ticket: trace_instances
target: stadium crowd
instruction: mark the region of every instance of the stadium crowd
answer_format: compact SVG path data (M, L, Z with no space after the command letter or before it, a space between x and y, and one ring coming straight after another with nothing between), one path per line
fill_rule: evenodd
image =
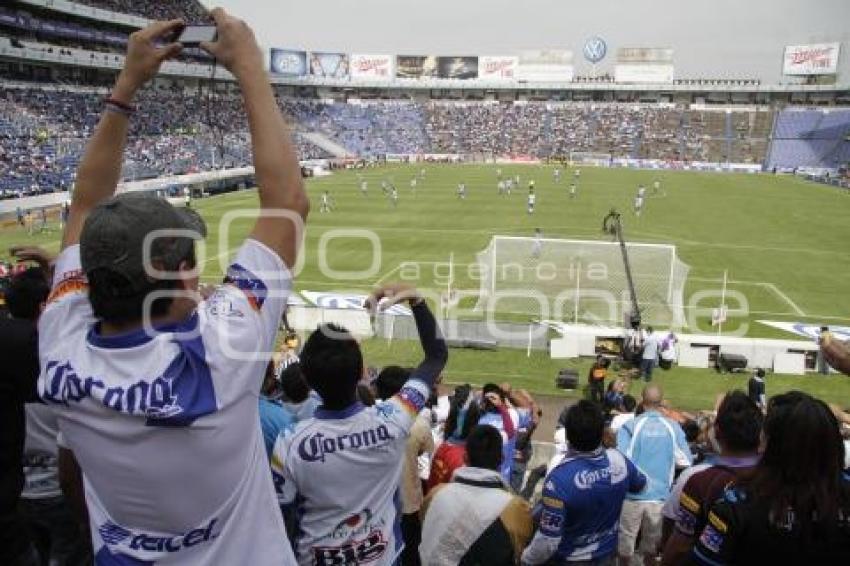
M363 305L373 312L399 304L411 312L419 335L423 358L415 368L388 366L371 376L358 341L340 325L322 324L300 345L284 316L303 228L309 210L296 153L251 29L222 10L215 11L219 40L204 46L240 81L246 114L226 118L235 126L247 120L261 212L219 287L199 288L193 237L203 238L208 230L197 213L151 196L116 195L127 140L153 133L181 136L194 124L178 100L165 95L175 120L151 116L152 100L142 88L179 46L156 41L180 23L159 21L132 36L125 66L108 98L97 107L73 95L51 111L70 113L64 124L89 140L80 162L58 257L36 248L14 249L15 256L29 268L14 275L4 296L9 317L0 318L0 350L4 361L0 383L0 558L3 564L463 564L654 564L846 564L850 558L850 451L840 435L850 416L802 392L788 392L765 398L763 376L756 374L750 392L731 391L701 416L671 409L651 372L664 347L661 337L648 331L636 353L646 385L608 374L609 364L600 357L587 376L593 396L565 408L552 435L558 447L550 462L531 468L541 412L533 396L509 385L459 386L449 394L439 383L449 355L436 318L417 290L405 284L384 284ZM821 352L833 367L850 375L850 345L824 336ZM547 114L517 105L509 120L545 126ZM627 132L638 127L632 117L598 121L601 128ZM458 118L483 129L491 116L484 110L475 120L440 113L441 128ZM153 144L143 147L151 162L173 150ZM531 135L515 143L545 143ZM487 142L513 148L513 139Z

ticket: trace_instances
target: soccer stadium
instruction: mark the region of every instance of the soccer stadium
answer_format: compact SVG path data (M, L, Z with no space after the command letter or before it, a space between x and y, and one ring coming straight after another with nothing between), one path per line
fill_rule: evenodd
M690 7L668 0L582 4L535 0L524 4L318 0L304 3L119 0L10 0L0 5L0 316L2 456L1 563L6 564L739 564L846 564L850 557L850 250L850 6L841 0L720 2Z

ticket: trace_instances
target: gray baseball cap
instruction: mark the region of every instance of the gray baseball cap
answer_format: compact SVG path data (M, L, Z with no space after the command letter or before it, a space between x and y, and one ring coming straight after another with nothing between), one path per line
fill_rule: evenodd
M150 243L150 260L161 266L161 270L175 269L181 260L187 257L193 245L193 239L203 239L207 234L205 221L191 208L176 208L164 199L139 193L125 193L114 197L96 206L85 221L80 240L81 265L86 275L95 270L107 270L124 277L133 291L141 291L149 287L155 280L145 269L144 256L145 237L156 231L191 231L186 234L165 235L153 238Z

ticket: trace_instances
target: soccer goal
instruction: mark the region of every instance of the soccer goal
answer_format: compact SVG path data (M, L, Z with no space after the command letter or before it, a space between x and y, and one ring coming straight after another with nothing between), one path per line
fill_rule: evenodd
M476 256L480 273L480 292L476 311L527 315L532 318L588 323L622 325L631 311L631 301L620 247L617 242L589 240L538 239L530 237L494 236L487 247ZM678 258L675 245L630 242L627 246L640 310L645 323L679 328L684 325L684 290L689 267Z
M577 166L581 165L588 166L610 167L612 159L611 154L590 152L570 152L569 157L569 162L570 166Z

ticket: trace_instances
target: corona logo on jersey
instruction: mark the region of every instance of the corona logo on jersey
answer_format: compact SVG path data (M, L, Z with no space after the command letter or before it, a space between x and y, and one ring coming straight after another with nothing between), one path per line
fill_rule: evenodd
M133 551L174 553L212 540L218 537L220 533L214 531L218 519L214 518L205 525L177 536L165 536L133 531L109 521L99 527L98 532L103 540L112 550L120 552L121 546Z
M303 460L307 462L325 461L325 456L337 452L367 448L371 449L387 445L394 440L387 427L382 424L375 428L332 437L319 433L304 438L299 444L298 453Z
M48 361L45 371L45 387L42 397L46 402L66 404L70 402L78 402L87 397L100 397L105 406L130 414L141 413L154 418L168 418L181 413L183 409L177 402L176 396L172 394L172 383L167 379L159 377L149 382L140 381L125 388L121 386L107 387L103 380L93 377L80 377L69 363L61 363L54 361Z

